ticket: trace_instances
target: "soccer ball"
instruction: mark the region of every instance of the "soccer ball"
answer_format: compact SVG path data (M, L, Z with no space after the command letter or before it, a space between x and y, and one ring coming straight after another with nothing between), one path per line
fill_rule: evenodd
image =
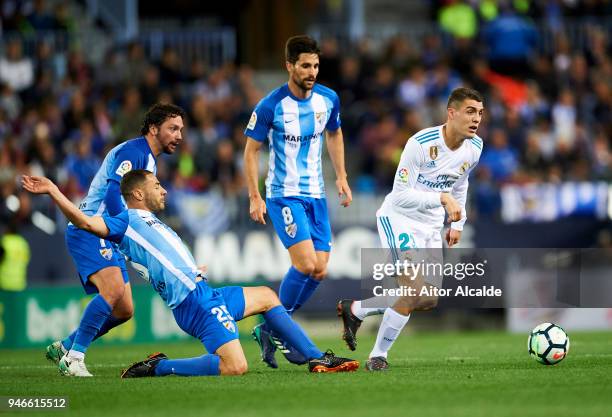
M528 339L528 352L532 357L542 364L547 365L553 365L558 363L565 358L569 350L570 343L569 338L563 329L557 325L552 323L542 323L534 328L531 332Z

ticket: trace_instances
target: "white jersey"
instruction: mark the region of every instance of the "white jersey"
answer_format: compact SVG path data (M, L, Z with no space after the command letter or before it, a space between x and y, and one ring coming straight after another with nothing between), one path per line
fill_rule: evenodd
M478 163L483 147L483 140L477 136L466 138L460 147L454 151L449 149L445 143L442 131L443 125L419 131L408 140L402 153L400 162L396 172L392 190L386 197L377 214L378 217L397 213L407 217L418 227L441 230L444 222L445 211L440 202L440 193L449 192L462 207L462 219L451 224L452 229L462 230L466 219L465 205L468 186L468 175Z

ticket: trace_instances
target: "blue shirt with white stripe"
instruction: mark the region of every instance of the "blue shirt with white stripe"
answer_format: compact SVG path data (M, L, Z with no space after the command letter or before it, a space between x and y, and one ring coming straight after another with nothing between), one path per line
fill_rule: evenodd
M266 197L275 197L298 196L321 198L325 196L321 158L325 129L334 131L341 127L339 98L333 90L319 84L315 84L309 97L305 99L299 99L291 93L287 83L272 92L258 103L245 130L245 135L257 141L262 142L267 139L270 147L269 168L266 184Z
M81 211L88 215L101 215L107 213L106 206L104 201L109 181L113 181L119 184L123 176L131 170L140 169L145 169L156 175L156 160L145 138L141 136L137 138L129 140L118 145L111 149L106 156L103 161L91 184L87 195L81 203L79 207Z
M195 280L200 273L193 257L178 235L169 227L157 218L153 213L138 209L128 209L115 216L104 215L103 218L109 230L109 235L105 238L118 244L120 252L124 254L141 277L149 282L171 309L176 308L196 286Z

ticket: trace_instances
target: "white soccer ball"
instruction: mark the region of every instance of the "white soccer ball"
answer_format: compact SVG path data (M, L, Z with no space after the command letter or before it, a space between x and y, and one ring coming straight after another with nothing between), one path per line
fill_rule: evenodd
M566 357L569 350L570 344L569 338L564 330L558 325L551 323L542 323L534 328L531 332L528 339L528 351L530 355L540 363L546 365L553 365L558 363Z

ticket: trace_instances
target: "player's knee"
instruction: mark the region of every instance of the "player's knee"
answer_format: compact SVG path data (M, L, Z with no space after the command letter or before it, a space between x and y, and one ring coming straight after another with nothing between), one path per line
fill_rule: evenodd
M121 308L115 308L113 311L113 316L114 316L118 319L122 320L126 320L126 321L133 317L134 313L134 308L132 303L128 304L130 305L123 305L119 307Z
M433 296L429 297L420 297L419 302L417 308L420 310L430 310L436 307L438 303L438 297L436 296Z
M222 366L221 371L222 375L228 375L228 376L232 375L236 376L237 375L241 375L245 374L248 370L248 364L245 358L239 360L225 361L224 366Z
M307 258L299 261L298 261L296 265L294 265L296 269L297 269L302 273L307 275L311 275L315 272L316 266L316 260L308 258Z
M324 279L327 275L328 271L326 266L321 269L315 269L315 270L312 275L311 275L313 279L320 281Z
M99 290L100 294L105 300L110 305L114 307L122 299L125 292L125 285L110 285L112 286L107 286Z
M281 303L275 291L268 287L260 287L261 295L261 300L265 311L269 310L276 306L280 305Z

